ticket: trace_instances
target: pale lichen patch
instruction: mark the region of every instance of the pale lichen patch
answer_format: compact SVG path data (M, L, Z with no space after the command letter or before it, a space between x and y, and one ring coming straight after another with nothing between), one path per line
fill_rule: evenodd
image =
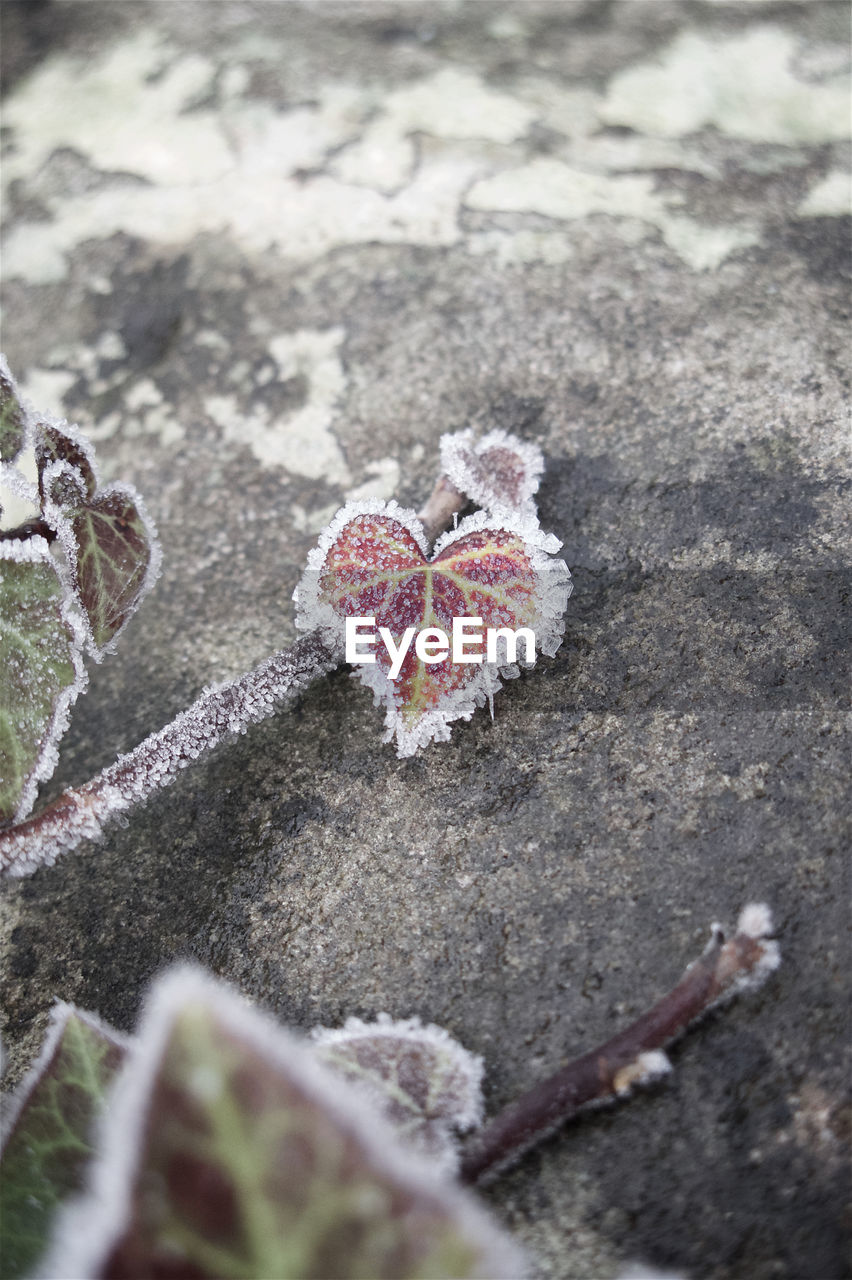
M852 178L847 170L837 169L831 171L816 185L811 190L796 210L798 217L831 217L852 215Z
M611 176L573 167L557 159L542 157L519 169L509 170L476 183L468 193L465 202L471 208L496 212L536 213L560 220L581 219L593 214L607 214L619 220L615 227L616 234L630 243L657 228L670 248L695 271L715 268L733 251L756 242L758 233L749 227L708 226L671 210L680 206L681 198L678 194L664 195L655 190L655 180L647 174L626 174Z
M836 76L821 84L809 84L795 76L792 66L796 49L794 37L777 27L763 23L734 36L720 39L692 31L681 32L657 59L623 71L612 80L600 109L601 120L610 125L626 125L639 132L666 137L682 137L712 125L731 137L789 145L822 143L850 136L849 93L845 77Z
M241 394L209 395L204 400L205 411L221 429L227 441L250 448L257 461L266 467L281 467L293 474L343 485L349 482L350 474L339 445L331 429L337 405L346 388L346 377L339 353L344 334L342 329L334 328L326 331L304 330L275 336L268 342L268 349L276 364L281 384L296 379L304 380L306 395L303 405L279 416L264 403L244 404Z
M401 135L396 122L381 118L368 128L363 137L344 150L331 165L331 172L343 182L370 187L388 194L393 193L410 180L416 164L416 152L412 138Z
M716 179L721 176L721 166L699 148L676 140L633 134L625 136L609 134L603 134L592 137L579 139L568 144L564 158L581 169L604 173L612 173L649 170L686 170Z
M62 405L65 395L78 378L75 370L67 368L53 368L33 367L20 382L20 388L24 397L34 405L40 406L44 411L61 418L63 414Z
M467 238L467 248L470 253L487 257L501 266L528 265L539 262L554 265L569 261L574 255L574 246L566 233L526 230L514 232L495 230L473 233Z
M369 477L364 482L347 490L345 494L347 501L355 501L372 498L389 499L398 491L402 471L399 462L394 457L385 457L369 463L365 466Z
M694 270L699 271L715 269L734 252L759 242L760 236L755 228L747 226L706 225L686 216L664 216L657 224L667 244Z
M199 54L177 55L154 31L142 27L134 34L110 47L101 58L85 62L69 54L49 57L10 96L5 106L6 124L12 131L14 146L5 162L8 179L32 173L58 148L72 144L99 170L134 174L155 183L206 182L227 172L233 163L228 147L212 112L184 113L184 109L209 86L215 68Z
M297 262L317 259L338 246L376 243L451 246L465 239L458 220L461 208L538 213L566 220L608 213L622 242L635 243L656 226L671 249L694 270L710 270L758 236L750 225L709 225L676 212L684 197L658 189L646 170L689 170L716 181L720 171L712 154L678 140L706 123L743 138L786 144L843 136L837 101L845 96L834 79L806 85L790 70L792 39L775 27L759 26L726 41L685 34L665 51L659 63L637 66L613 78L606 96L587 88L566 89L541 75L527 76L511 93L494 90L467 67L449 66L383 94L375 85L319 85L314 101L284 110L246 94L249 79L242 63L228 65L217 82L213 64L194 54L179 55L149 32L125 38L87 66L68 55L54 55L10 96L7 116L14 141L6 176L26 180L56 148L72 147L106 175L118 172L146 180L142 186L108 178L95 189L44 195L50 219L13 222L6 240L6 273L43 285L66 278L69 254L82 242L122 232L157 245L187 244L202 233L227 234L243 252L276 252ZM493 241L499 264L567 261L567 240L523 237ZM534 123L566 136L563 152L518 166L523 141ZM221 105L186 110L216 83ZM598 134L601 122L631 125L629 137ZM469 247L482 254L486 241L473 238Z
M534 108L537 122L571 138L585 138L594 133L601 127L598 112L600 94L587 88L567 88L546 77L528 77L519 84L519 96Z

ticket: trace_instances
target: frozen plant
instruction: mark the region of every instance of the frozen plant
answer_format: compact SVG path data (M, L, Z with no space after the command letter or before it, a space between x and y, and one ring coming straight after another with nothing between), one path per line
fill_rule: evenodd
M526 631L534 638L523 664L533 666L540 653L553 656L561 641L571 581L556 538L541 531L533 498L545 460L536 447L497 431L475 444L470 431L442 438L442 459L447 468L420 514L391 502L350 503L338 512L319 540L296 592L299 641L234 681L206 688L191 707L88 783L65 793L38 814L29 817L38 783L51 775L71 703L84 684L83 649L101 659L154 579L159 561L154 534L138 496L126 487L98 488L93 451L75 428L46 421L25 409L4 364L2 376L2 480L33 503L37 515L0 535L0 606L7 671L0 717L0 764L5 805L0 816L0 872L25 876L88 838L97 840L106 824L174 779L177 773L219 742L274 713L278 706L344 661L346 619L369 616L403 656L396 668L387 648L355 671L385 710L386 741L395 737L399 755L410 755L430 742L448 740L452 721L469 718L520 671L504 636ZM501 639L492 652L457 661L438 655L418 661L412 635L442 634L458 617L472 619ZM15 463L27 447L35 448L39 484L29 484ZM484 508L458 522L458 516L474 500Z
M42 1053L18 1092L6 1125L0 1194L4 1278L76 1276L80 1280L166 1276L200 1280L302 1280L306 1277L505 1277L518 1280L526 1270L520 1249L460 1184L490 1179L584 1107L620 1099L671 1070L662 1048L715 1003L760 985L780 961L767 907L756 903L745 908L729 941L714 924L709 945L673 990L624 1031L530 1090L483 1126L480 1084L483 1065L440 1028L380 1016L374 1024L351 1019L339 1030L320 1029L301 1041L199 970L178 967L156 981L136 1035L130 1042L95 1018L67 1005L58 1006Z

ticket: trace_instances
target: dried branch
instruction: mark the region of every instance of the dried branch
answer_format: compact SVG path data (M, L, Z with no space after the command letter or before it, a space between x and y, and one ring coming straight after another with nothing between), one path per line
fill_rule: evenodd
M750 904L741 913L734 936L727 941L719 924L711 926L711 940L701 957L689 966L679 984L630 1026L598 1048L572 1062L507 1106L467 1143L463 1152L460 1177L466 1183L489 1181L515 1163L526 1152L587 1106L628 1096L634 1086L649 1083L670 1071L670 1064L662 1049L709 1009L743 991L759 987L781 960L777 944L769 938L772 927L769 909L762 904Z
M98 839L105 824L174 780L177 773L228 736L244 732L248 726L270 716L278 704L302 691L316 678L337 667L338 659L315 633L307 633L290 648L276 654L236 680L206 689L191 707L80 788L68 790L38 814L0 833L0 872L16 876L29 874L36 866L52 864L61 853L74 849L83 839Z

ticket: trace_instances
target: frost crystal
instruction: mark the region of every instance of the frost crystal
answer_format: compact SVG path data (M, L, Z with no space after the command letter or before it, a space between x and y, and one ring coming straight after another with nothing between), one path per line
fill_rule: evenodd
M737 933L751 939L760 944L760 956L751 970L740 975L736 982L736 993L758 990L766 980L780 965L781 955L778 943L769 936L774 928L770 909L766 903L751 903L744 906L737 923Z
M308 558L308 568L295 593L299 629L319 630L328 646L343 659L346 617L375 617L377 626L387 628L397 646L408 629L438 628L450 634L454 617L481 618L484 628L534 631L536 651L552 656L562 640L565 604L571 591L570 574L563 561L550 558L562 545L553 537L542 533L534 516L474 514L440 539L429 560L424 530L415 513L392 502L349 503L335 517ZM360 665L355 673L373 692L376 703L385 706L386 742L396 735L398 754L407 757L432 740L447 741L452 720L467 719L501 687L501 679L518 675L517 663L507 661L505 648L498 649L497 662L457 663L449 657L425 666L410 646L396 679L390 679L391 656L379 646L375 663Z
M634 1061L616 1072L613 1082L613 1091L620 1098L628 1097L635 1086L646 1086L662 1078L672 1071L671 1064L666 1054L660 1049L639 1053Z

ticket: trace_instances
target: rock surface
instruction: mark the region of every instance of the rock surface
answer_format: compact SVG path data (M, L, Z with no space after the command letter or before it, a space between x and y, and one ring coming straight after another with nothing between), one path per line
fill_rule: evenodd
M848 1021L848 499L849 111L847 15L841 4L575 3L158 4L4 4L6 229L3 345L31 400L80 424L94 438L105 477L135 483L160 527L163 579L77 706L47 798L88 777L173 716L208 683L235 675L294 638L291 593L317 532L346 496L392 496L415 507L432 485L442 431L499 426L540 442L550 460L539 497L542 525L560 537L575 580L563 647L442 744L402 762L380 741L381 716L342 669L281 714L196 766L107 838L4 890L5 1039L15 1080L38 1045L54 995L130 1029L149 978L176 957L195 957L301 1029L386 1012L437 1022L485 1059L492 1110L560 1061L610 1035L674 981L716 918L731 923L746 900L767 900L778 922L784 964L761 994L711 1019L674 1051L675 1073L656 1091L568 1128L493 1187L487 1199L535 1257L535 1276L609 1280L631 1259L698 1278L841 1277L849 1126Z

